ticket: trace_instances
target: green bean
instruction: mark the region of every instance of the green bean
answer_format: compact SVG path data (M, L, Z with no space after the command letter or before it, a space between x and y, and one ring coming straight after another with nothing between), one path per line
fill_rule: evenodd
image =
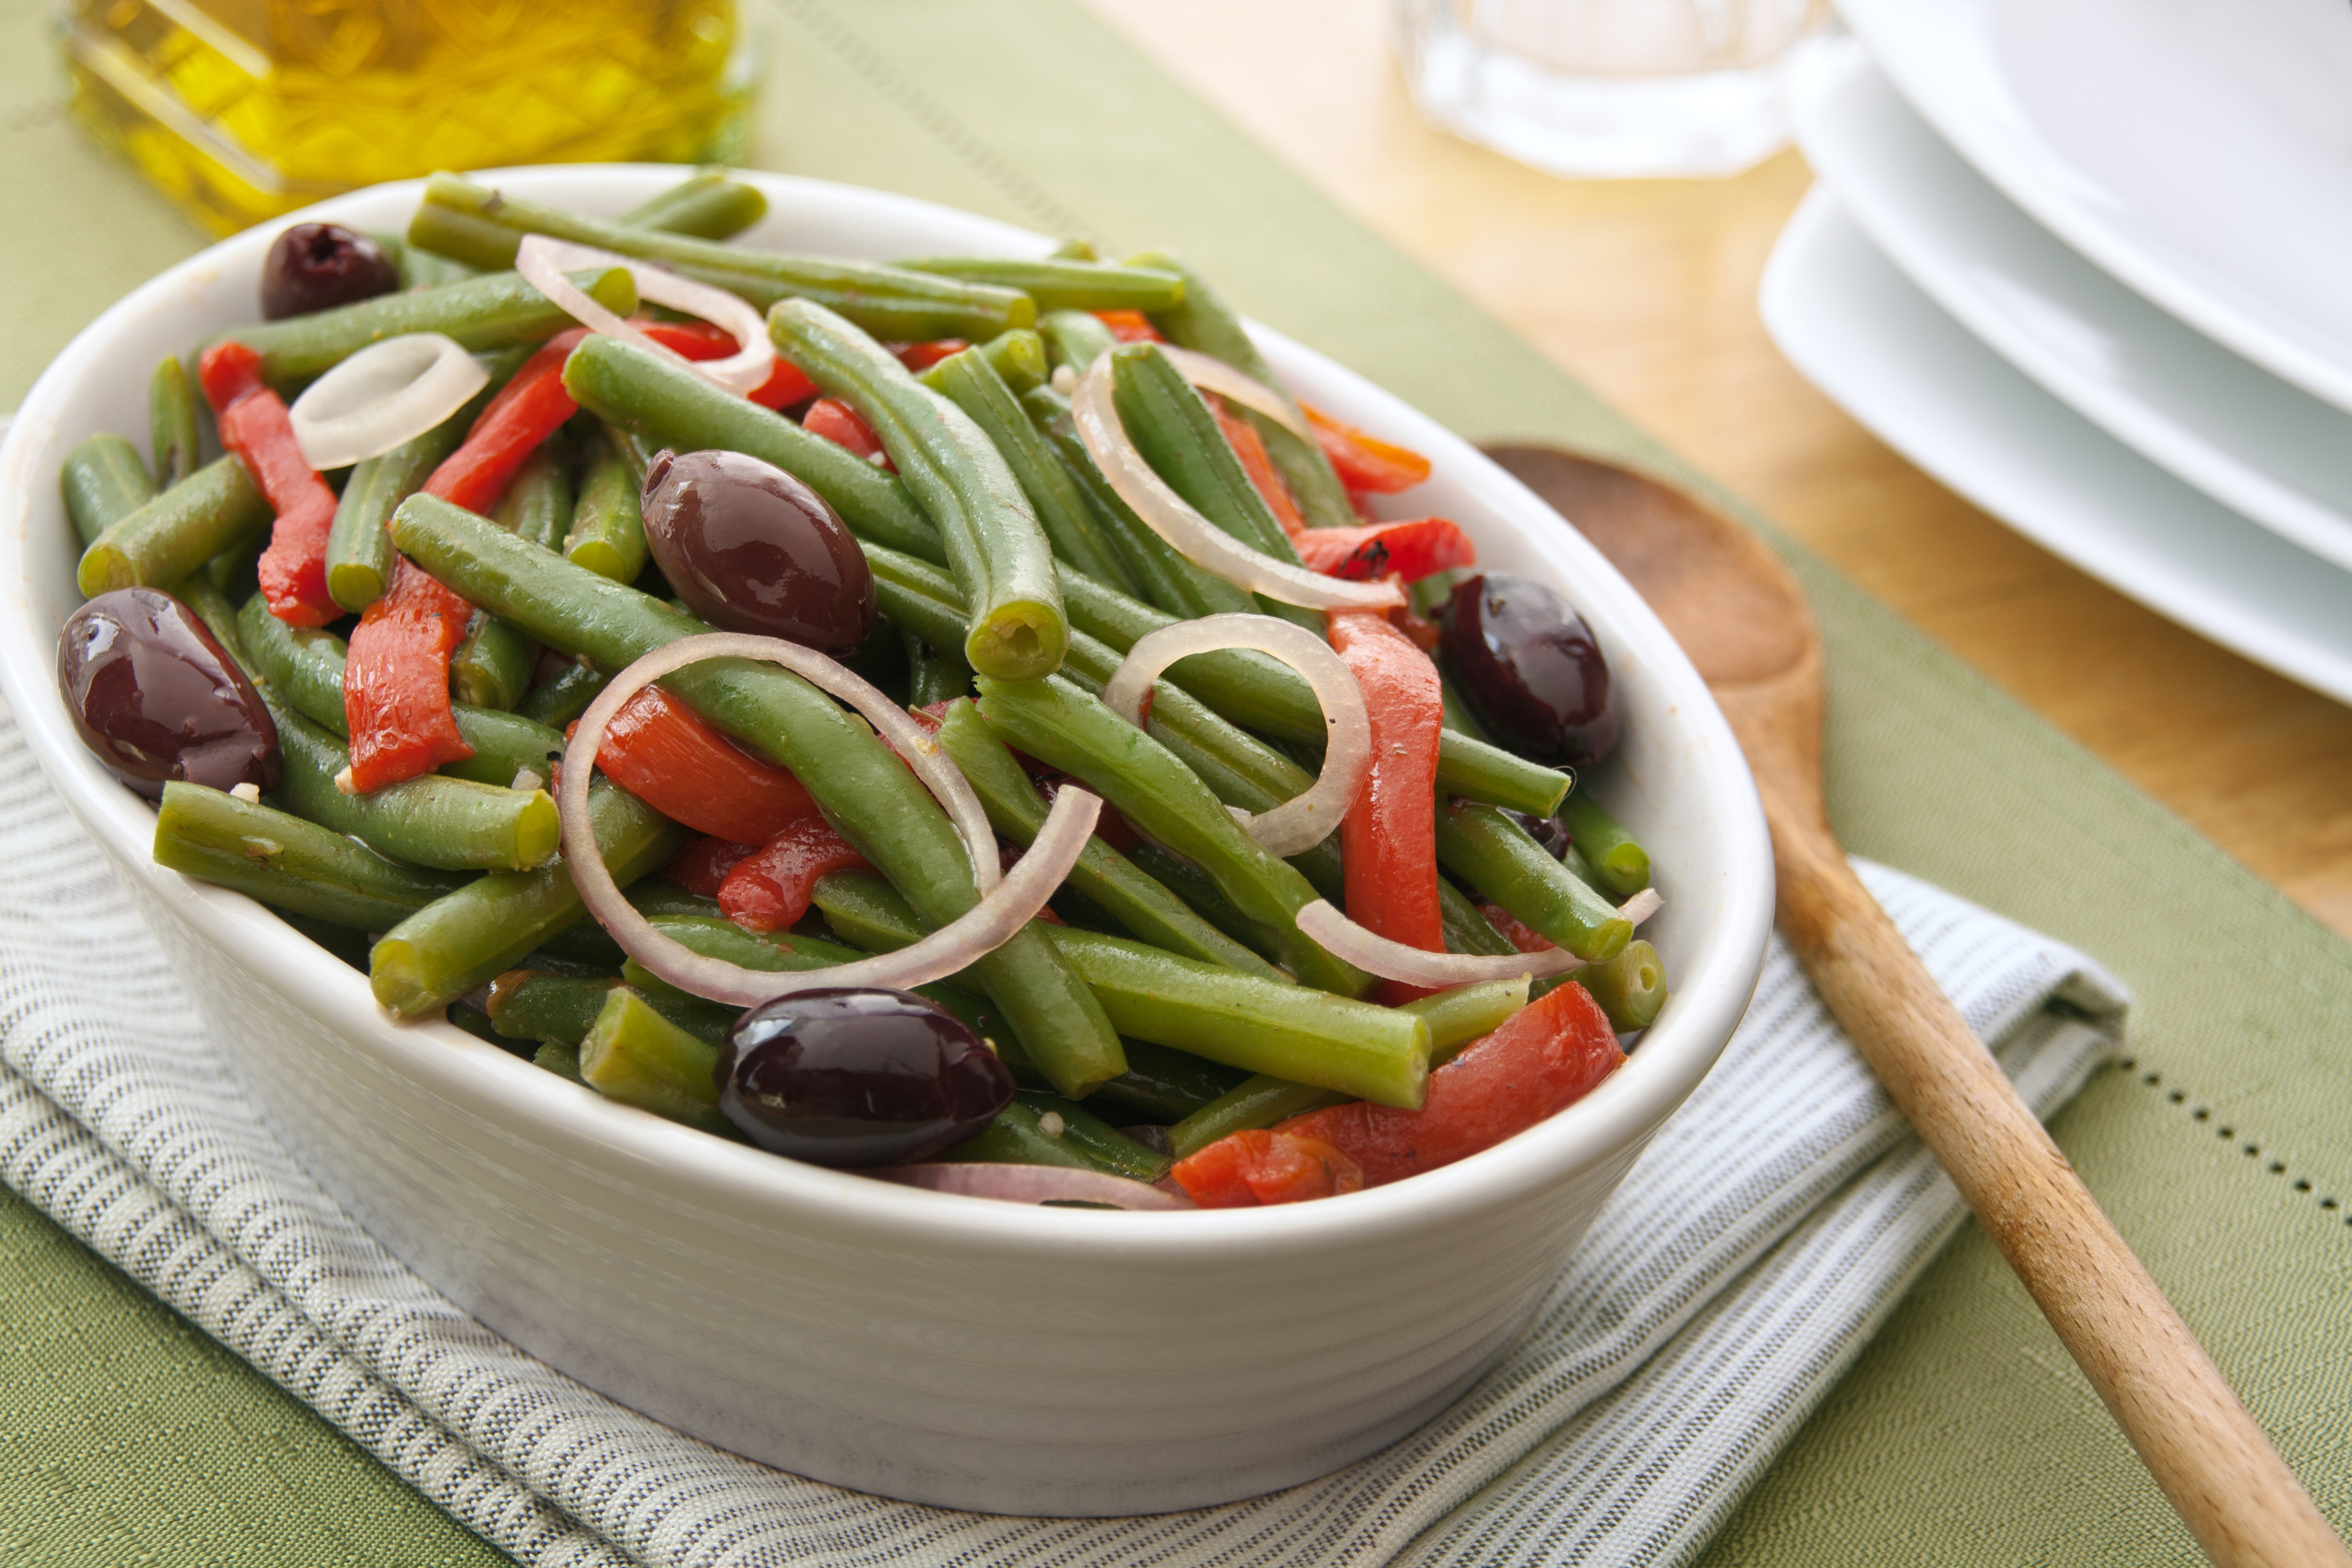
M1589 793L1580 788L1559 807L1559 816L1575 847L1600 878L1594 885L1609 896L1624 899L1650 885L1651 861L1643 847Z
M719 728L764 752L798 775L835 826L906 894L928 924L946 924L977 902L966 852L940 808L888 748L814 687L772 666L725 659L694 667L665 679L665 689ZM404 504L392 524L396 545L470 602L516 622L547 645L612 668L623 668L653 648L708 629L692 616L524 544L458 508L422 495ZM1034 933L1023 933L982 959L978 970L992 999L1033 1055L1073 1097L1125 1069L1115 1035L1082 984Z
M871 263L756 251L604 220L523 201L448 174L434 174L408 232L409 240L478 266L509 266L521 235L536 233L667 264L684 275L737 292L761 310L792 297L830 307L892 342L983 336L1034 324L1035 307L1024 293Z
M1282 957L1269 928L1250 920L1221 891L1213 879L1198 866L1145 839L1128 853L1139 868L1164 887L1223 935L1272 961Z
M1171 310L1182 301L1183 279L1165 269L1066 258L1020 259L997 258L928 258L899 261L898 267L970 282L1015 289L1029 295L1039 311L1131 310L1149 312Z
M942 647L911 632L902 632L910 673L908 706L922 708L971 695L971 672L952 640Z
M1048 255L1051 258L1071 260L1092 261L1100 259L1097 247L1092 241L1082 237L1071 237L1062 241Z
M1442 722L1446 731L1491 743L1491 739L1462 697L1456 685L1445 673L1442 662L1440 668L1440 689L1443 706Z
M339 606L354 614L364 610L389 589L394 573L394 553L385 526L397 504L422 487L438 465L457 449L489 395L485 392L436 426L386 452L354 465L339 501L327 546L327 589Z
M1588 886L1599 889L1601 880L1600 875L1581 851L1572 841L1562 846L1559 858L1570 874Z
M1417 1109L1423 1101L1430 1047L1429 1026L1412 1014L1199 963L1130 940L1061 927L1048 927L1046 935L1082 975L1122 1034L1175 1047L1234 1067L1319 1085L1384 1104Z
M1235 1131L1269 1128L1292 1117L1346 1102L1350 1097L1336 1091L1265 1074L1255 1075L1217 1100L1189 1115L1170 1128L1169 1140L1174 1159L1184 1160Z
M509 969L581 918L584 907L561 858L536 870L485 875L419 910L386 933L371 953L371 985L377 1003L396 1016L408 1017L443 1005ZM624 888L670 858L686 835L636 798L600 779L591 785L589 813L595 839L614 880Z
M1301 678L1278 661L1250 650L1230 649L1191 656L1170 668L1169 677L1213 711L1235 724L1286 741L1320 746L1327 730L1318 703ZM1438 774L1440 792L1547 816L1555 810L1573 782L1568 773L1529 762L1469 735L1441 733ZM1122 656L1144 636L1180 618L1097 583L1066 573L1062 577L1066 608L1075 629L1097 638Z
M1040 1132L1074 1149L1099 1170L1144 1183L1156 1182L1167 1173L1171 1159L1129 1137L1076 1101L1046 1091L1019 1090L1016 1100L1037 1115Z
M1231 537L1275 559L1298 564L1297 551L1222 432L1202 395L1155 342L1122 344L1112 354L1115 403L1124 429L1151 467L1179 495Z
M334 957L362 974L366 973L371 939L367 931L331 923L281 910L278 911L280 920Z
M788 932L753 933L721 917L655 915L648 918L655 929L698 953L761 972L784 973L835 966L860 959L865 953L818 939ZM687 998L688 994L659 978L633 956L623 964L623 978L652 998Z
M1128 263L1175 271L1184 281L1185 296L1176 308L1154 314L1155 323L1176 343L1225 362L1288 400L1285 390L1248 335L1240 320L1207 283L1181 261L1165 254L1149 253L1128 258ZM1299 439L1276 422L1251 410L1242 416L1258 427L1274 463L1289 486L1309 527L1349 526L1360 522L1344 488L1318 443Z
M152 852L156 864L247 894L264 903L325 922L364 931L384 930L461 885L464 879L395 862L324 826L205 786L177 782L164 785Z
M1445 568L1417 579L1407 586L1409 606L1412 615L1433 623L1442 620L1455 584L1478 574L1475 567Z
M574 663L530 691L516 710L517 715L561 731L578 719L612 677L590 664Z
M1634 939L1613 959L1571 972L1563 979L1582 985L1601 1006L1616 1032L1628 1033L1652 1026L1669 995L1662 961L1655 948L1645 940Z
M1107 325L1088 311L1055 309L1041 315L1037 329L1045 340L1055 366L1068 365L1082 374L1100 353L1107 353L1117 345L1117 339Z
M378 236L380 239L392 241L399 247L394 253L400 286L404 290L436 288L475 278L480 274L477 268L407 244L399 236Z
M935 1156L939 1161L957 1163L995 1163L1058 1166L1096 1171L1101 1169L1080 1147L1041 1131L1037 1111L1016 1099L982 1133Z
M535 1066L572 1082L585 1084L580 1070L578 1047L573 1046L547 1043L541 1046L531 1058Z
M558 830L554 803L544 789L528 791L432 773L409 779L364 795L343 795L337 782L350 767L349 752L334 735L265 692L278 728L283 766L279 795L293 812L336 832L349 834L394 858L442 869L522 869L543 864L556 852Z
M132 445L120 435L102 433L87 437L69 453L61 470L60 483L66 508L86 551L109 528L155 499L156 486Z
M574 502L567 453L561 431L533 450L516 471L489 515L505 530L545 549L555 550L562 543L572 524Z
M486 1009L494 1028L501 1037L577 1047L584 1040L613 990L620 984L609 976L575 976L527 968L507 971L489 984ZM643 999L656 1013L714 1047L724 1043L738 1015L736 1010L698 999L645 994Z
M1049 544L1011 471L982 429L955 405L919 384L886 349L839 316L804 300L788 299L770 313L770 327L778 345L822 387L856 408L895 462L901 480L938 529L947 549L947 562L972 614L963 654L975 671L1003 679L1034 679L1060 665L1068 636Z
M559 545L566 558L615 582L632 583L643 569L648 551L642 521L641 481L614 431L602 426L590 438L576 507L572 510L568 527L557 534L551 545Z
M1097 1089L1087 1102L1107 1118L1120 1117L1126 1124L1171 1124L1223 1095L1244 1075L1190 1053L1140 1040L1129 1040L1123 1043L1129 1060L1129 1071Z
M158 363L150 383L151 437L155 487L165 490L193 476L198 468L201 452L196 398L178 356L167 355Z
M525 693L539 659L540 648L527 635L499 618L478 611L468 621L467 636L450 658L451 689L457 700L480 708L509 711Z
M723 169L703 169L686 181L661 193L614 220L616 224L715 240L726 239L755 225L766 216L768 205L764 195L757 186L733 177Z
M87 547L77 568L78 585L86 598L116 588L138 585L168 589L211 559L268 527L273 515L241 458L231 453L198 472L195 476L118 519Z
M994 447L1029 502L1055 557L1084 574L1131 592L1135 584L1116 548L1103 533L1082 490L1031 421L1013 392L978 350L968 349L937 363L922 378L923 383L961 407Z
M982 710L992 730L1009 743L1085 782L1118 809L1144 835L1201 866L1246 917L1263 927L1290 970L1309 985L1349 996L1362 995L1373 985L1373 977L1333 957L1296 928L1295 916L1318 892L1297 870L1267 853L1244 832L1205 784L1159 741L1126 722L1066 679L1006 683L983 677L978 680Z
M296 628L272 616L261 595L249 598L236 619L244 657L256 679L268 685L278 700L341 738L349 736L342 686L349 650L343 639L321 628ZM507 788L524 771L551 777L550 753L563 750L561 731L518 715L459 704L451 709L460 738L474 751L471 757L442 765L441 775Z
M565 362L564 386L585 409L659 446L684 450L721 449L746 453L791 473L814 489L858 537L935 561L946 561L945 547L936 530L898 479L780 415L726 392L684 366L670 364L607 335L596 334L584 341Z
M1090 898L1132 935L1180 954L1287 984L1289 977L1210 924L1098 837L1089 840L1068 877L1068 886ZM1048 807L1023 769L968 699L950 706L936 739L971 784L996 831L1023 845L1032 842L1044 825Z
M184 579L174 593L198 617L236 664L251 676L251 665L236 624L236 614L227 598L202 572Z
M241 326L224 335L260 353L264 379L282 390L315 377L360 349L392 336L424 331L442 332L472 353L537 343L574 324L573 319L516 273L500 272L414 292L389 294L278 321ZM624 268L601 268L567 274L601 304L625 317L638 303L633 279Z
M1051 370L1042 338L1033 329L1022 328L1004 331L974 346L1016 397L1044 384Z
M1441 876L1438 882L1442 924L1446 949L1453 952L1484 956L1503 956L1517 952L1517 947L1488 921L1475 903L1448 879Z
M1176 1159L1186 1158L1233 1131L1273 1126L1287 1118L1345 1101L1346 1095L1260 1073L1173 1125L1168 1136ZM1432 1069L1498 1027L1528 1004L1531 988L1527 978L1456 986L1397 1009L1421 1017L1430 1028Z
M1440 863L1540 935L1591 963L1605 961L1622 952L1632 934L1632 925L1601 895L1578 879L1518 826L1493 806L1458 802L1437 812L1437 848Z
M579 1063L583 1080L607 1098L714 1132L733 1131L718 1109L719 1090L714 1077L719 1049L663 1017L629 988L614 987L580 1047Z

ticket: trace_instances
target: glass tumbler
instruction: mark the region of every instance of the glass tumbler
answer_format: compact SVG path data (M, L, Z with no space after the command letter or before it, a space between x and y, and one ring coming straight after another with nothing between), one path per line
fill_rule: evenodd
M1739 173L1785 144L1790 132L1790 84L1801 58L1825 29L1830 0L1396 0L1397 48L1413 99L1424 116L1444 128L1550 174L1577 176L1718 176Z

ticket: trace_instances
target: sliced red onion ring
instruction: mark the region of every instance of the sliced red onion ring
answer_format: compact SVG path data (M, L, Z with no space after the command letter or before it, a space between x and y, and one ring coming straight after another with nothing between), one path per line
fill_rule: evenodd
M1000 873L995 841L975 795L951 760L886 695L825 655L777 638L715 632L680 639L651 652L621 671L585 711L565 752L558 803L563 856L586 908L623 948L662 980L710 1000L747 1006L814 986L869 986L904 989L955 973L1009 939L1042 909L1082 852L1099 816L1100 799L1076 787L1059 791L1041 831L1009 875ZM908 761L946 808L971 856L981 900L971 910L904 950L825 969L781 973L749 970L695 952L657 931L622 896L595 847L586 804L591 773L604 731L624 702L657 678L706 659L730 656L780 664L857 709Z
M740 297L710 285L699 283L642 260L539 235L525 236L518 250L516 269L548 299L592 330L611 335L688 369L737 395L747 395L765 384L772 373L776 353L761 313ZM640 299L694 314L730 332L740 345L736 354L715 361L691 362L658 342L593 300L566 276L567 271L617 266L630 271Z
M1280 602L1318 609L1386 609L1404 603L1401 591L1391 584L1339 580L1269 556L1232 537L1196 510L1160 478L1126 435L1116 410L1108 354L1099 356L1080 380L1072 402L1075 426L1087 450L1114 490L1141 520L1188 561L1238 585Z
M289 423L304 459L314 470L326 471L380 456L436 427L464 405L489 379L489 371L450 337L435 331L394 336L358 351L324 374L295 399L289 411Z
M1024 1204L1075 1202L1105 1205L1130 1210L1173 1211L1198 1207L1190 1201L1149 1184L1096 1171L1064 1167L985 1163L935 1163L865 1170L861 1174L927 1190Z
M1143 729L1142 705L1153 683L1171 664L1194 654L1230 648L1247 648L1269 655L1294 669L1314 691L1326 719L1328 737L1322 771L1310 789L1268 812L1255 816L1233 808L1252 839L1277 858L1301 854L1335 831L1360 792L1370 760L1369 718L1360 687L1343 660L1320 637L1290 622L1255 614L1222 614L1172 624L1139 638L1105 687L1102 700L1113 713Z
M1588 965L1559 947L1529 954L1475 955L1427 952L1381 937L1358 923L1326 900L1318 900L1301 908L1295 920L1299 930L1334 956L1378 976L1420 986L1442 988L1527 976L1541 977L1568 973ZM1618 912L1637 926L1663 906L1663 898L1652 888L1631 897Z
M1269 418L1311 447L1317 439L1291 400L1223 361L1197 352L1163 344L1160 350L1192 385L1220 395Z

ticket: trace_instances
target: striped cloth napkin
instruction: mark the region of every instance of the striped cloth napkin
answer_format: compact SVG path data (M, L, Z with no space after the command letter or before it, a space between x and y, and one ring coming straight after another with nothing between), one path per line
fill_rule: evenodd
M1857 1353L1885 1313L1960 1221L1962 1205L1776 943L1747 1018L1718 1067L1654 1142L1600 1216L1521 1343L1449 1411L1394 1447L1321 1480L1234 1506L1131 1520L1059 1521L966 1514L865 1496L763 1468L681 1436L577 1384L476 1324L376 1245L309 1179L250 1109L124 891L0 716L0 1180L362 1444L467 1526L527 1564L825 1565L1276 1568L1402 1563L1675 1563L1690 1557ZM1863 876L2042 1115L2063 1102L2117 1045L2126 997L2082 954L1896 872L1864 864Z

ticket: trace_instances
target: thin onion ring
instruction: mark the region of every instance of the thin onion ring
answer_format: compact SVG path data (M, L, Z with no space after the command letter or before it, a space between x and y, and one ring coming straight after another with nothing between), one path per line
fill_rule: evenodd
M566 751L559 797L560 839L572 879L589 910L625 950L664 981L713 1000L746 1007L814 986L912 987L955 973L1008 940L1042 909L1083 851L1099 815L1100 799L1076 787L1061 790L1039 834L1009 876L999 872L994 839L982 815L975 827L948 795L959 792L976 812L979 804L952 762L882 693L825 656L781 639L715 632L680 639L647 654L621 671L589 707ZM827 691L858 705L943 799L970 852L983 896L972 909L905 949L831 968L781 973L749 970L692 952L657 931L623 897L596 848L587 806L590 778L603 733L623 703L656 678L706 658L740 657L781 664ZM942 788L933 775L953 778L954 789Z
M1360 792L1371 761L1368 713L1360 687L1343 660L1320 637L1292 623L1264 615L1228 613L1174 623L1139 638L1104 688L1101 700L1114 712L1139 729L1145 727L1141 706L1153 683L1170 665L1197 653L1244 647L1276 658L1297 673L1314 693L1324 712L1328 733L1323 768L1311 788L1272 810L1257 816L1232 808L1247 834L1269 853L1285 858L1307 851L1336 830Z
M1384 938L1359 924L1326 900L1318 900L1301 908L1295 920L1299 930L1334 956L1382 978L1423 987L1443 988L1493 981L1562 974L1589 965L1558 947L1543 952L1506 955L1477 955L1428 952ZM1637 926L1663 907L1663 899L1653 888L1634 894L1617 912Z
M1197 1207L1192 1202L1150 1184L1097 1171L1052 1166L944 1162L866 1169L860 1174L931 1191L1024 1204L1070 1202L1109 1205L1126 1210L1175 1211Z
M1310 447L1317 444L1315 436L1291 400L1224 362L1201 353L1162 343L1160 350L1192 385L1216 393L1271 419Z
M766 383L772 372L777 353L761 315L742 299L713 286L695 281L636 258L537 234L525 236L518 250L516 270L553 303L595 331L614 336L686 368L738 396L747 396ZM694 314L729 331L740 344L737 353L716 361L690 362L605 308L565 276L568 270L615 266L630 271L640 299Z
M1388 609L1404 603L1401 590L1390 583L1354 582L1332 578L1268 555L1230 536L1185 501L1153 470L1125 433L1115 406L1109 354L1099 355L1079 382L1072 401L1074 425L1085 448L1113 489L1156 533L1189 561L1220 577L1279 602L1317 609Z
M309 385L291 404L288 416L299 448L310 468L323 472L381 456L437 426L464 405L489 379L489 371L454 340L439 332L415 332L387 338L353 353Z

